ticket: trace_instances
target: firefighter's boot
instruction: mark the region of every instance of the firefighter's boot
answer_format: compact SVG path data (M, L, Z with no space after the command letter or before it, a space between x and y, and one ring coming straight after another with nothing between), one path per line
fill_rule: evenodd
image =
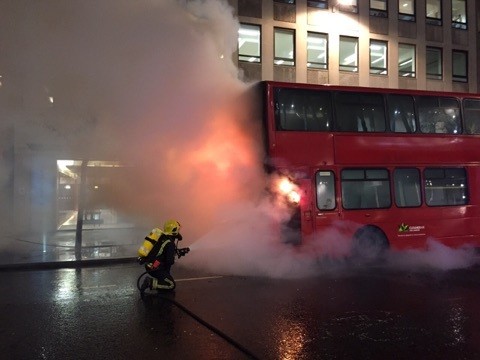
M140 288L141 295L142 294L144 293L146 289L152 289L152 285L153 279L147 276L144 280Z

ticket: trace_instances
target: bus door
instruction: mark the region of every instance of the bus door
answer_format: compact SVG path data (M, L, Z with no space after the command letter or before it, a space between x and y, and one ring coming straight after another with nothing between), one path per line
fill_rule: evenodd
M297 179L296 182L301 190L301 199L298 208L299 213L298 213L301 223L301 228L302 238L311 235L313 232L313 225L312 200L312 187L310 179Z
M335 222L339 220L340 216L339 208L340 204L337 204L335 186L335 175L333 170L321 169L315 173L314 186L315 188L312 194L314 217L314 227L316 232L321 232L331 226Z

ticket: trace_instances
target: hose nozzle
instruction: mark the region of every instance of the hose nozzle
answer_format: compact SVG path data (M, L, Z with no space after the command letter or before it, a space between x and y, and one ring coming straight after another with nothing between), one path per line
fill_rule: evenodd
M179 258L186 255L190 250L190 248L186 247L187 248L183 248L177 249L177 253L178 257Z

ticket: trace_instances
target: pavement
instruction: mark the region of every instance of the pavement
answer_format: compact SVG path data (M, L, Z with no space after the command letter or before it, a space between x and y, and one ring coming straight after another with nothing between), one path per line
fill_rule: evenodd
M0 269L31 268L51 268L87 266L91 263L100 265L106 263L129 262L136 258L137 250L144 238L151 228L140 227L111 209L96 209L85 213L81 236L81 255L79 259L75 253L77 218L77 211L67 210L59 212L58 217L60 221L58 228L53 232L4 233L0 233Z
M39 265L47 266L53 263L75 263L81 261L87 262L92 261L110 261L115 262L120 259L136 257L137 250L149 229L136 227L127 223L119 223L114 225L108 224L85 224L82 233L81 259L77 258L75 253L76 231L74 225L62 226L56 231L48 233L2 234L0 258L0 269L10 267Z

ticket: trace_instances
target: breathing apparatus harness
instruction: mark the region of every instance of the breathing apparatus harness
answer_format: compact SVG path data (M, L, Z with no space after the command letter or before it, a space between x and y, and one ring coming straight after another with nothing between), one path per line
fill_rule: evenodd
M152 252L158 252L161 245L161 243L159 240L163 232L155 228L149 235L145 237L145 241L139 249L138 252L138 256L137 260L140 265L144 265L148 260ZM182 236L178 233L173 241L175 252L178 259L190 252L190 247L180 248L178 246L179 241L182 240ZM141 290L140 285L141 279L147 274L151 271L155 270L154 268L148 269L137 278L137 287L139 291Z
M178 242L183 239L182 235L178 231L175 233L161 231L159 228L155 228L146 236L142 245L138 250L138 261L142 265L156 255L164 242L159 240L163 237L167 236L169 240L173 242L175 249L175 253L177 256L179 258L186 255L190 250L188 247L182 248L178 248Z

